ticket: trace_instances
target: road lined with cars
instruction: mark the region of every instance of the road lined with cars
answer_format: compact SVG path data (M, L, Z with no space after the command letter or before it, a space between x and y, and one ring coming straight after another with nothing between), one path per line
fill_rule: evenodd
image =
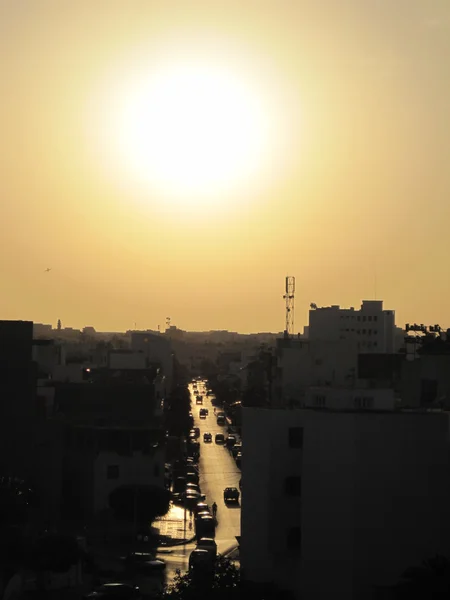
M173 489L176 498L185 503L188 520L196 534L196 542L175 548L168 555L164 556L167 566L167 578L169 582L178 568L182 572L190 568L208 569L214 562L215 556L231 550L237 546L236 537L240 535L240 474L235 446L240 452L242 447L236 435L227 435L227 425L225 415L215 403L215 398L208 394L207 381L194 381L189 386L191 397L191 408L194 424L187 441L187 457L183 474L174 478Z

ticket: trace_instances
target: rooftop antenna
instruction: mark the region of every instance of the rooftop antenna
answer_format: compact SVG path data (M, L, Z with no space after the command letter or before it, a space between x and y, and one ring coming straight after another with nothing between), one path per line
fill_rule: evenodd
M166 317L166 329L168 330L170 327L171 322L171 318L170 317Z
M295 277L291 276L287 276L285 279L285 293L283 297L285 301L285 310L286 312L285 316L286 320L285 325L285 333L286 337L291 337L294 333L294 306L295 284Z

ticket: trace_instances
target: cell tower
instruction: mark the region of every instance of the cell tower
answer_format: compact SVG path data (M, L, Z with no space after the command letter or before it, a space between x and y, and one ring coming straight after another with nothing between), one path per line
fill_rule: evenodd
M288 337L294 335L294 306L295 284L295 277L291 276L287 276L285 280L285 293L283 297L285 301L286 318L285 329L285 335Z

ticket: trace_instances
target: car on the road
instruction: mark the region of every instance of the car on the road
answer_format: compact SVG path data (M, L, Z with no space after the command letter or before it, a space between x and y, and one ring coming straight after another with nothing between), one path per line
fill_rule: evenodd
M201 419L206 418L206 417L208 414L208 409L204 408L201 408L199 412L199 416Z
M224 415L218 415L216 420L217 424L217 425L221 426L226 424L226 419Z
M200 428L198 427L193 427L190 431L190 435L192 432L197 439L200 435Z
M215 443L218 444L224 444L225 440L225 438L224 434L220 433L217 433L215 436Z
M236 465L239 469L241 467L242 459L242 452L239 452L236 456L235 459Z
M202 405L203 403L203 399L202 395L197 395L196 398L196 402L197 406L198 404Z
M216 542L214 538L209 538L203 537L198 540L196 547L201 549L205 549L208 551L215 557L217 556L217 546Z
M117 582L109 582L111 583L106 583L96 588L95 591L89 593L83 596L83 600L143 600L138 586Z
M195 548L191 553L189 557L189 569L202 569L208 570L213 568L214 562L213 557L209 551L205 549Z
M223 498L224 496L224 502L226 503L239 502L240 493L238 489L235 487L228 487L224 489Z
M209 432L205 432L203 435L203 441L207 443L212 442L212 434Z

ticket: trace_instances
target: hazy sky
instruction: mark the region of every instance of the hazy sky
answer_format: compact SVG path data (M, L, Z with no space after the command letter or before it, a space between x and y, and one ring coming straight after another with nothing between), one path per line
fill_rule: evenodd
M360 300L376 297L397 312L397 322L417 321L448 326L450 237L447 233L450 211L450 0L124 0L0 0L0 163L2 236L0 317L74 326L93 325L100 330L157 327L168 315L181 329L282 330L284 323L283 291L285 275L296 276L296 330L303 329L310 301L322 305L359 306ZM194 89L179 90L175 98L166 96L178 73L196 82Z

